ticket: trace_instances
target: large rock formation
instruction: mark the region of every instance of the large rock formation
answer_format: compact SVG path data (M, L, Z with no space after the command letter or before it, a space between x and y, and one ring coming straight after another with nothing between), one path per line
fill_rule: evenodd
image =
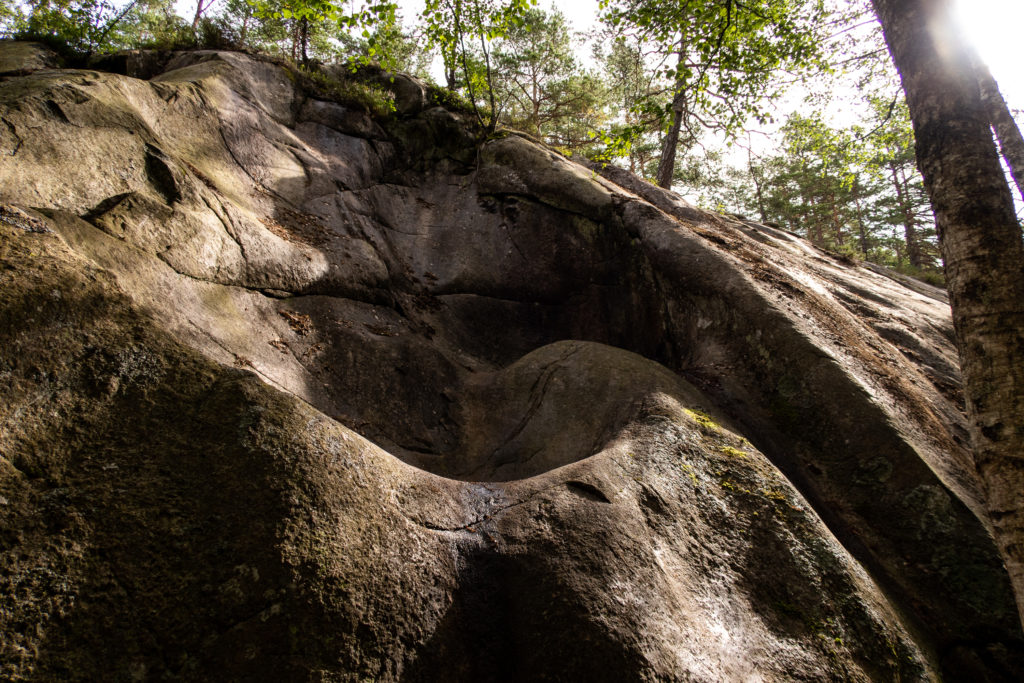
M822 253L785 231L703 212L618 170L584 167L514 133L480 141L461 115L433 105L433 95L414 79L375 77L392 92L397 111L377 117L352 103L362 85L347 84L348 100L317 99L288 68L235 53L176 54L150 81L93 70L60 70L42 48L4 42L0 57L0 360L0 671L6 680L609 680L1014 680L1022 675L1022 642L1010 589L979 503L980 491L966 446L948 307L941 291Z

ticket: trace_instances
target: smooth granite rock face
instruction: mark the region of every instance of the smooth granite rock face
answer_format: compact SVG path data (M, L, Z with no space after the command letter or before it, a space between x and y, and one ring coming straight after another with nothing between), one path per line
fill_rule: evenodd
M466 117L432 105L429 90L412 78L370 74L373 87L392 87L397 111L381 118L352 103L317 99L283 66L230 52L174 54L150 81L96 70L58 70L44 48L3 41L0 45L0 675L4 680L433 681L608 680L1019 680L1024 651L1010 588L979 504L981 493L967 447L949 310L943 292L878 269L847 264L778 229L704 212L621 171L579 164L514 133L479 141Z

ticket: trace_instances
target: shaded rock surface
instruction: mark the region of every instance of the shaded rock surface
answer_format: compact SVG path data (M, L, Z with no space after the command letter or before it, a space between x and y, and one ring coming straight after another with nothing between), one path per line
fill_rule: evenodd
M0 400L0 669L9 680L857 680L1020 679L1022 644L1009 585L979 506L980 490L967 449L948 305L941 291L837 260L784 231L707 213L616 169L588 168L514 134L479 142L462 116L430 105L429 93L415 79L373 77L378 85L394 83L400 111L386 118L302 92L287 69L243 55L219 52L178 53L150 81L93 70L54 70L37 49L0 42Z

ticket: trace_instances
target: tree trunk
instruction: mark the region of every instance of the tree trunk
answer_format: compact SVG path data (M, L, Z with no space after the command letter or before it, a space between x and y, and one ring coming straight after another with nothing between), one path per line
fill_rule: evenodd
M999 89L988 68L979 62L976 68L983 101L988 112L989 121L996 134L1002 155L1010 170L1020 196L1024 201L1024 139Z
M762 224L767 223L768 219L763 196L763 191L762 187L763 179L758 177L758 173L755 169L752 159L752 153L748 145L748 172L755 188L755 196L760 220Z
M1024 615L1024 402L1024 252L1024 247L1009 188L1000 165L970 54L950 21L951 0L873 0L892 57L900 74L914 128L917 159L936 218L961 361L969 424L976 463L986 488L986 504L1015 593L1019 613Z
M845 246L845 237L843 233L843 221L840 220L839 211L838 200L834 191L830 191L828 195L828 203L831 208L831 212L830 219L835 240L835 245L837 249Z
M300 26L299 30L301 51L301 61L302 65L307 66L309 61L307 52L309 37L309 22L307 17L303 17L300 21Z
M906 191L905 184L901 182L895 163L890 161L889 166L897 198L898 207L903 217L904 235L908 260L911 266L918 268L922 267L923 260L916 228L913 209L910 203L909 193Z
M197 30L202 17L211 7L215 0L196 0L196 9L192 25L193 33Z
M529 124L531 128L529 132L541 139L540 126L541 91L538 76L535 70L531 75L531 115Z
M672 104L673 117L671 126L663 140L662 151L658 167L656 181L659 186L665 189L671 189L674 173L675 163L685 103L685 82L681 79L676 81L676 88ZM677 68L682 66L684 58L684 50L680 47L677 57Z
M247 6L239 34L239 43L242 48L247 48L247 42L248 28L252 13L251 7Z
M667 189L671 189L674 174L675 162L683 114L681 104L682 94L681 90L676 96L673 105L673 119L671 127L663 139L662 150L656 178L658 186Z
M860 186L856 179L854 181L853 193L858 224L858 241L863 258L866 260L869 255L869 251L867 229L863 217L863 212L861 202Z
M813 245L819 248L823 246L823 236L818 218L815 214L813 208L816 204L814 196L808 194L807 189L801 181L799 188L799 194L801 205L801 216L804 233L804 237L810 241Z

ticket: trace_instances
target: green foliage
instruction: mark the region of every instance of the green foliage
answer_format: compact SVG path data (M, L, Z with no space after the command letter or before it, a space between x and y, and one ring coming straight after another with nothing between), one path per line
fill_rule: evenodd
M656 74L648 68L640 41L621 35L610 42L610 48L605 54L599 51L594 55L601 62L606 83L608 105L614 114L603 128L596 132L595 137L602 150L596 157L603 161L619 158L627 158L629 170L643 177L651 177L647 169L660 152L657 137L661 130L664 117L664 108Z
M11 36L17 31L20 24L23 20L23 16L19 9L19 3L14 0L0 0L0 37L7 37Z
M108 51L121 47L116 42L116 35L113 30L133 7L134 3L125 8L119 8L105 0L31 0L27 3L28 15L18 27L15 37L35 40L58 39L74 52L89 53Z
M423 78L429 77L430 55L426 49L420 36L403 30L398 15L393 15L379 18L368 30L364 30L360 46L359 55L367 60L376 62L385 70L407 73Z
M933 268L919 268L909 265L896 264L894 268L897 272L922 281L933 286L944 289L946 288L946 281L943 271Z
M73 62L80 56L132 48L178 49L200 47L230 47L234 44L224 36L228 33L224 25L207 20L200 22L196 31L174 12L173 0L138 0L117 5L104 1L89 0L66 2L62 0L37 0L27 5L28 15L19 15L14 23L12 31L16 37L44 42Z
M837 129L827 124L819 114L792 114L782 127L779 152L756 160L751 153L746 169L729 168L717 154L687 157L675 173L676 183L690 190L707 208L754 215L762 222L784 227L850 263L865 260L889 266L913 276L939 281L934 224L914 160L909 120L902 100L871 100L870 118L861 125Z
M525 11L521 21L510 26L501 40L497 41L494 53L493 87L499 102L503 123L570 151L584 151L594 140L594 131L600 128L605 117L605 85L598 76L583 69L576 59L571 35L564 15L557 11L549 13L534 8Z
M461 70L462 86L467 89L478 121L489 134L495 130L500 112L493 85L491 56L494 41L506 35L513 26L522 23L526 11L536 0L512 0L505 2L494 0L427 0L421 18L429 45L439 50L443 60L448 88L453 90L459 87L458 74Z
M132 47L194 47L203 42L197 42L197 36L174 11L173 0L137 0L116 5L110 2L93 0L34 0L26 5L28 14L17 13L11 21L10 30L15 37L43 42L67 56L109 52Z
M331 0L245 0L252 7L249 11L236 0L229 1L229 11L252 23L244 23L241 32L243 43L251 41L260 49L277 54L287 54L295 61L306 63L315 58L338 59L344 54L351 54L351 49L339 49L339 46L350 48L356 41L352 34L358 31L363 38L370 38L370 27L379 24L395 24L397 4L385 1L362 5L337 3Z
M267 54L281 56L296 53L294 42L296 35L294 30L295 21L287 20L275 15L275 6L270 2L255 3L248 0L228 0L221 8L220 20L232 27L238 44L244 48ZM311 49L315 56L320 56L319 49L322 45L329 42L323 26L313 25L308 34Z
M450 89L434 85L428 87L428 101L433 105L438 105L452 111L470 115L474 114L474 108L473 104L459 93Z
M381 87L363 82L357 79L337 78L317 69L300 68L296 73L300 85L318 99L333 101L350 106L355 106L377 117L386 117L395 111L393 93Z
M111 33L112 43L120 49L131 48L180 49L192 47L225 47L228 43L224 38L222 29L209 20L201 21L197 31L193 31L192 27L174 12L174 4L172 0L144 0L136 3Z
M812 67L825 68L821 50L823 26L827 13L822 0L754 0L742 4L729 0L602 0L603 18L610 29L636 46L641 55L656 55L654 60L643 60L644 68L652 73L652 87L639 91L631 109L637 119L672 132L684 149L694 145L703 130L715 130L730 138L736 136L751 117L761 123L770 120L770 103L782 90L779 74L807 73ZM675 156L675 143L662 152ZM623 132L635 135L636 129L627 125Z
M767 185L764 201L766 214L789 225L793 231L805 236L818 246L836 251L844 251L853 237L850 227L864 220L860 207L874 188L868 188L858 174L860 166L859 145L851 132L834 130L816 116L792 115L783 128L783 154L761 168L766 177ZM868 244L862 239L861 250L864 256L868 256Z
M313 22L332 22L341 27L355 28L368 26L378 21L394 21L397 5L389 2L383 2L357 7L353 5L347 10L341 5L329 0L282 0L274 4L264 3L258 0L255 4L260 12L286 19L307 20Z

